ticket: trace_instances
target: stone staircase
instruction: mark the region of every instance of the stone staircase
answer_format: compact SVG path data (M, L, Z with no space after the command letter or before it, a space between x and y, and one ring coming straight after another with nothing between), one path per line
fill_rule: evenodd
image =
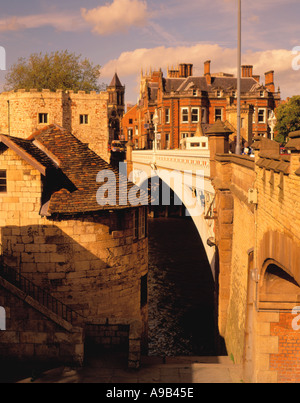
M80 314L76 312L66 305L54 297L46 291L29 280L23 276L18 272L14 269L3 263L3 259L0 259L0 277L15 287L28 297L32 298L36 302L63 320L73 325L83 325L84 319Z

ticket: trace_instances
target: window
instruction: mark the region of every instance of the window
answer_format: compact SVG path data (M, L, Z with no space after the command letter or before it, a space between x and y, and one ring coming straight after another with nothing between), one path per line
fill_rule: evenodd
M128 129L128 140L132 140L133 136L133 129Z
M139 211L139 239L145 238L146 234L146 209L144 208L140 208Z
M7 190L7 184L6 171L4 170L0 170L0 193L5 193Z
M185 139L185 138L189 137L189 134L187 133L181 133L181 139Z
M181 113L182 118L181 119L183 123L188 122L189 120L189 112L188 108L182 108Z
M129 124L133 124L133 119L129 119Z
M220 108L216 109L215 110L215 121L220 120L222 120L222 109L218 109Z
M253 108L253 122L251 123L255 124L256 122L256 108Z
M39 113L39 124L48 124L48 114L46 113Z
M134 239L138 239L138 210L135 210L133 214L133 237Z
M80 115L80 124L83 125L87 125L88 123L88 116L87 114L84 114Z
M217 97L220 98L222 94L220 90L218 90L217 93Z
M133 236L134 240L136 240L141 239L146 237L146 225L147 221L146 208L139 208L134 211L133 218Z
M167 133L165 135L165 148L168 149L170 148L170 135L171 134Z
M200 143L191 143L191 147L200 147Z
M197 96L197 90L195 89L193 89L193 96Z
M206 108L202 108L201 112L202 116L201 119L202 123L207 123L207 112Z
M199 122L199 108L192 108L191 110L191 114L192 122L197 123Z
M170 110L171 109L167 108L165 110L165 123L168 124L170 123Z
M262 97L263 99L264 95L264 91L260 91L260 97Z
M148 276L146 273L146 275L141 277L141 308L142 308L147 305L148 299Z
M265 123L266 112L265 109L258 109L258 123Z

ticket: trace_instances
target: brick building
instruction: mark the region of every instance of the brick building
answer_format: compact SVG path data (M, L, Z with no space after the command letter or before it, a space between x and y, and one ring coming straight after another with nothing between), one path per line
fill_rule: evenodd
M0 224L1 244L0 285L0 304L6 311L6 331L1 331L0 346L1 357L35 360L73 361L82 362L84 355L84 345L87 338L108 347L129 343L129 365L138 366L141 338L146 338L147 320L147 291L148 251L146 220L146 209L130 202L130 190L134 187L119 173L68 131L56 125L49 125L25 140L14 136L0 135ZM116 187L110 181L105 192L115 194L115 203L101 204L96 196L104 181L97 175L104 170L114 174ZM144 198L142 190L139 197Z
M233 138L236 131L237 113L237 79L232 75L224 73L211 74L211 62L207 61L204 65L204 76L193 76L193 64L180 64L178 69L168 69L167 78L163 78L162 70L150 72L145 74L141 73L140 93L139 102L124 115L122 122L123 135L127 138L131 138L137 148L152 148L154 136L153 116L157 108L159 118L158 135L159 148L166 149L180 149L183 138L195 136L198 126L202 125L201 129L204 133L208 126L214 123L219 119L226 123L233 131ZM280 101L280 91L276 92L274 82L274 71L266 72L265 77L265 84L260 83L260 77L253 74L253 66L242 66L241 93L241 132L243 140L252 142L253 136L258 135L268 137L269 133L268 120L269 115L278 105Z

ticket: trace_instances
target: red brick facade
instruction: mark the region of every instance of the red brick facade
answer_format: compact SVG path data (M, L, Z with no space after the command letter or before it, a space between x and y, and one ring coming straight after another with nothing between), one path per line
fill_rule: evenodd
M279 316L279 323L271 323L271 336L277 336L279 348L278 354L270 354L270 370L277 371L278 377L278 383L300 383L300 350L299 337L300 333L294 330L292 324L295 317L291 312L281 312Z
M123 135L127 141L130 137L138 149L151 148L154 136L153 116L157 108L159 118L158 131L159 135L158 146L162 149L179 149L182 138L194 136L201 123L204 135L207 127L220 119L228 124L234 132L236 127L237 79L232 75L223 73L211 74L210 69L210 61L206 61L204 67L204 76L198 77L193 75L193 66L189 64L182 64L176 69L168 70L168 75L165 79L161 70L147 73L141 75L140 96L138 104L124 115L122 122ZM260 84L260 77L253 75L253 66L243 66L241 90L242 94L242 106L245 111L245 116L241 116L242 120L243 140L250 141L254 135L268 136L269 130L267 121L270 113L277 107L280 101L280 93L275 91L273 71L266 73L265 85ZM251 122L248 126L249 112L251 116Z

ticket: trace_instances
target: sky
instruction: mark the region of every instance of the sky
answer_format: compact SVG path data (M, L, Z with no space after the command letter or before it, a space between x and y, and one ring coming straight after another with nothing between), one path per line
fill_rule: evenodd
M109 85L115 71L126 88L125 103L137 103L141 70L162 69L165 76L168 67L175 67L180 63L192 63L194 67L194 75L203 75L205 60L211 60L212 73L223 72L237 74L237 0L65 0L13 0L0 4L0 46L5 49L6 59L6 70L21 57L27 57L31 54L67 50L88 58L95 64L101 64L101 82ZM254 66L254 74L261 75L261 80L264 84L264 72L275 70L275 86L280 88L283 99L300 94L300 0L242 0L242 64L250 64ZM0 88L3 88L6 72L0 70Z

